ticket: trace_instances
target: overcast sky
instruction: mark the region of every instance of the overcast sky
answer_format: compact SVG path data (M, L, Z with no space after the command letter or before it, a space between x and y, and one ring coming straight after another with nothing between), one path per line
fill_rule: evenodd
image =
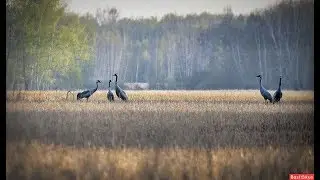
M80 13L90 12L94 14L97 8L114 7L118 9L120 13L120 17L147 17L154 16L161 17L166 14L171 12L176 13L179 15L184 15L190 13L196 13L198 14L205 11L212 13L219 13L223 12L223 8L227 6L227 5L231 5L232 9L235 14L243 13L247 13L257 8L263 8L271 4L278 2L280 0L69 0L69 7L72 11Z

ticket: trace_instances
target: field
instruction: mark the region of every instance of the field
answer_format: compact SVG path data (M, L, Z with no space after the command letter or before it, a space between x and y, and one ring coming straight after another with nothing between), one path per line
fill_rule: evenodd
M98 91L88 100L76 101L70 93L66 100L67 91L51 91L7 92L6 113L6 179L159 179L282 179L288 179L289 173L314 173L314 101L313 91L284 91L282 102L278 104L266 104L257 90L221 90L219 91L127 91L129 102L122 102L117 97L115 102L109 103L106 98L106 91Z

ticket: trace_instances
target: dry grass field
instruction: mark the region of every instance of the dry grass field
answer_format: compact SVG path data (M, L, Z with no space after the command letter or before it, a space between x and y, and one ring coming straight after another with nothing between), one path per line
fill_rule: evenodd
M106 91L98 91L86 102L85 98L80 102L71 95L66 99L67 91L51 91L7 92L6 125L6 179L119 179L139 180L144 179L250 179L288 179L289 173L314 173L314 101L313 91L284 91L282 102L278 104L265 104L258 90L222 90L218 91L127 91L129 102L122 102L116 97L114 103L107 102Z

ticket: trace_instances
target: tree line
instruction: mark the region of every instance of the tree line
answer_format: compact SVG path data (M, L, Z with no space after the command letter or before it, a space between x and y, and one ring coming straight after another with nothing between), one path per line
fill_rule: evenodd
M211 14L206 12L181 16L172 13L164 16L160 19L155 17L147 18L119 18L119 11L115 8L98 9L95 15L90 14L82 15L66 11L67 4L60 0L6 0L6 84L8 89L44 90L51 89L80 89L92 87L97 79L107 82L114 73L118 73L120 83L129 82L140 82L149 83L151 89L258 89L258 81L255 76L261 73L264 86L271 89L276 89L280 74L283 78L283 87L287 89L313 89L313 74L314 0L285 0L271 6L246 14L234 15L230 6L226 7L223 14ZM107 88L109 83L104 83L102 89Z

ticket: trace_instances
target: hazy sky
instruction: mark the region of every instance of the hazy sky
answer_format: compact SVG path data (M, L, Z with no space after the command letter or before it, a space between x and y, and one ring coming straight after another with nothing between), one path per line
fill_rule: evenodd
M235 14L242 13L247 13L257 8L262 8L274 3L279 0L70 0L69 4L70 10L80 13L90 12L94 14L97 8L114 7L118 9L120 13L120 17L147 17L154 16L161 17L165 14L172 12L174 12L180 15L184 15L188 13L200 13L206 11L212 13L221 13L226 5L231 5L232 9Z

